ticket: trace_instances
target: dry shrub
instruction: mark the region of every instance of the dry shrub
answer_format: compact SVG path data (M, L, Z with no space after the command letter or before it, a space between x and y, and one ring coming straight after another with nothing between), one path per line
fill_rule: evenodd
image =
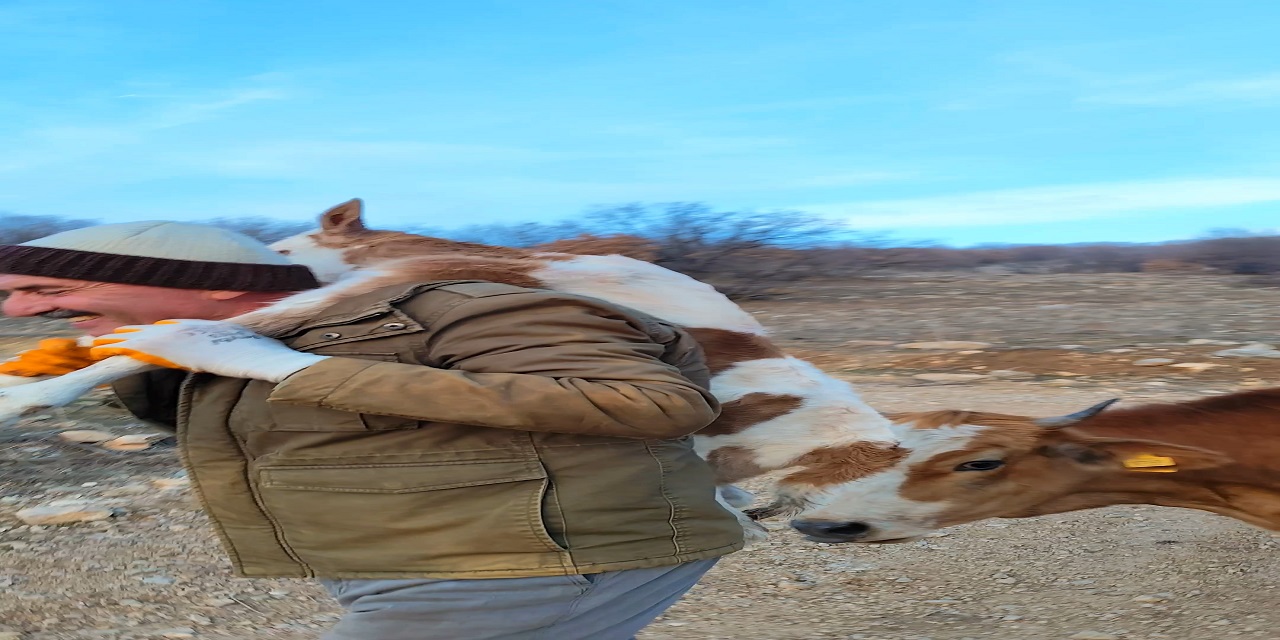
M1209 270L1203 265L1182 260L1162 258L1163 259L1152 259L1144 261L1141 266L1141 271L1145 273L1201 273Z
M1280 273L1280 236L1255 235L1251 236L1214 238L1177 245L1175 257L1181 260L1197 263L1221 272L1242 275L1263 275Z
M68 230L99 224L98 220L80 219L73 219L54 216L20 215L6 212L0 214L0 244L17 244Z

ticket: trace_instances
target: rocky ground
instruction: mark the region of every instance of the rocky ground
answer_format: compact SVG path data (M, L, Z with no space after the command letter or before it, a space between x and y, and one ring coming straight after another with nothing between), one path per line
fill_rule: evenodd
M693 592L640 636L643 640L782 639L948 640L987 638L1037 639L1280 638L1280 538L1231 520L1198 512L1150 507L1120 507L1027 520L997 520L956 527L919 543L879 546L834 546L806 542L782 528L764 545L726 558ZM1280 290L1245 288L1232 278L1143 275L902 274L850 282L809 285L779 299L747 303L792 351L853 382L875 406L887 410L952 407L1047 415L1070 411L1112 396L1138 402L1192 397L1278 383L1280 356L1251 343L1280 344ZM0 431L0 640L134 639L166 638L314 640L338 613L326 594L305 580L234 580L181 479L173 447L163 440L141 451L114 451L97 444L68 442L59 435L70 429L99 429L118 435L150 432L97 399ZM66 525L28 526L17 515L23 508L86 500L98 506L102 519ZM58 328L26 320L0 324L0 350L15 351ZM937 341L988 343L901 346Z

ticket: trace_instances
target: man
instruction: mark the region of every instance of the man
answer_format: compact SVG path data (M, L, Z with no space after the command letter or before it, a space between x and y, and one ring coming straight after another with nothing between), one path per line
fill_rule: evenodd
M5 314L67 319L77 330L99 337L87 352L61 341L23 354L9 364L12 374L61 373L110 355L127 355L170 368L117 382L115 392L135 416L176 429L184 463L238 575L250 577L318 577L347 610L329 640L627 639L672 604L722 556L742 548L742 532L734 517L716 503L710 469L693 453L688 437L718 415L701 350L687 334L659 320L593 299L491 283L415 283L389 287L342 300L277 341L223 321L317 285L311 273L246 236L203 225L139 221L83 228L0 249L0 286Z

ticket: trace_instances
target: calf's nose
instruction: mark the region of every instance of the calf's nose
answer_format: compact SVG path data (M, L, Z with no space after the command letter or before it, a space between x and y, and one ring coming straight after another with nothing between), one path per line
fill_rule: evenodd
M816 538L844 541L851 541L864 537L870 533L871 527L865 523L844 521L793 520L790 525L800 533Z

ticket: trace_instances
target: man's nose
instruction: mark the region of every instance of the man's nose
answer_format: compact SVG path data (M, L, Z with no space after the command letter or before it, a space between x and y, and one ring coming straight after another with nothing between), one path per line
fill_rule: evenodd
M7 316L16 317L25 317L38 315L55 309L55 307L44 301L39 300L20 291L9 292L9 294L0 305L0 312Z

